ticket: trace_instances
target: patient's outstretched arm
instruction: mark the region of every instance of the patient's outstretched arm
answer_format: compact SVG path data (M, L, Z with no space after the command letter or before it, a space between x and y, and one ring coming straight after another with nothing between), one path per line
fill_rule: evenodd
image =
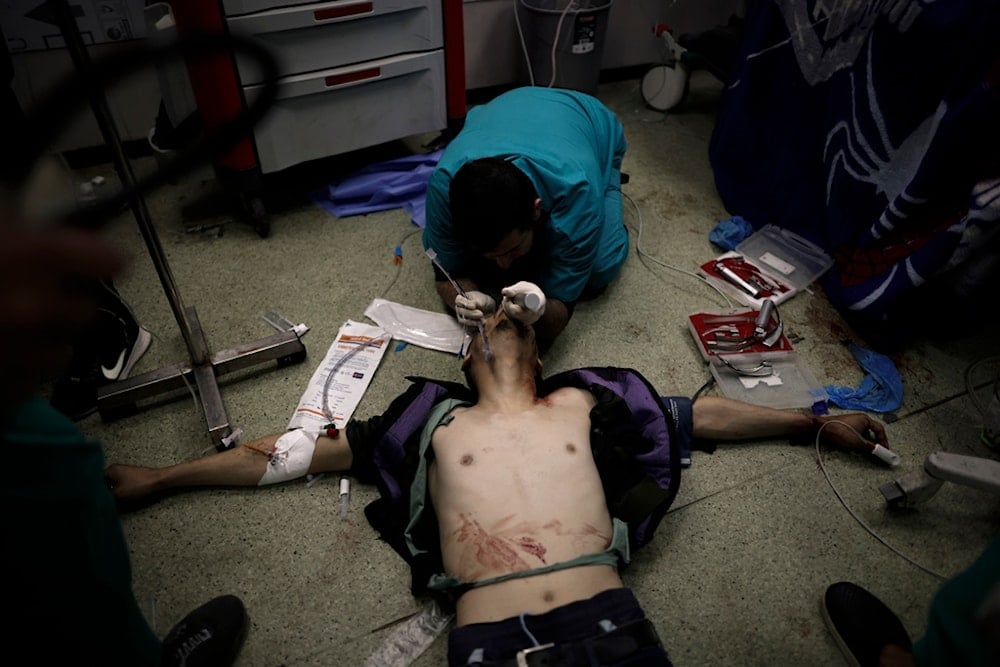
M697 399L693 405L693 434L695 438L718 440L748 440L787 436L812 438L824 423L832 422L822 429L821 440L828 445L868 452L877 444L889 448L885 429L881 423L862 413L853 413L815 417L804 413L753 405L724 397L705 396Z

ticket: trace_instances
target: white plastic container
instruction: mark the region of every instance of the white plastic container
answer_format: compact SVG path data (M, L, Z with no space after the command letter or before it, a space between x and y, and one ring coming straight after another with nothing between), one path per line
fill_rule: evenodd
M759 308L765 298L771 298L777 306L807 287L832 266L834 260L819 247L793 232L768 224L740 243L735 251L726 253L699 267L699 273L730 296L742 303ZM779 287L778 291L755 297L720 276L711 269L715 261L741 257L748 268L758 272Z

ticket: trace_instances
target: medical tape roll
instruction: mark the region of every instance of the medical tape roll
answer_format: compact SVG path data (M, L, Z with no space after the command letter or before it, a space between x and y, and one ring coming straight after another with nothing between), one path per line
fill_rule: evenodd
M267 467L258 484L260 486L283 482L307 475L319 434L316 430L296 429L283 434L275 444L275 450L271 456Z

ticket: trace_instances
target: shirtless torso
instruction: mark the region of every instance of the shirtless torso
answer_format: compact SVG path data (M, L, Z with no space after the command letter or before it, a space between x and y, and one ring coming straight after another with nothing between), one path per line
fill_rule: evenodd
M469 583L509 573L527 570L606 550L612 538L612 524L589 444L590 411L595 402L590 392L566 387L518 409L487 409L479 405L454 409L452 421L435 429L432 440L435 460L429 471L429 488L439 522L443 560L447 572ZM500 620L524 612L537 614L623 585L615 567L608 565L589 565L472 588L457 601L457 625Z

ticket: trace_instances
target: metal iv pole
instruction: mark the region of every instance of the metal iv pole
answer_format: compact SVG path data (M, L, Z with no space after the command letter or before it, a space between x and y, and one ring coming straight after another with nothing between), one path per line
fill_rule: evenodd
M189 360L98 388L97 404L100 415L106 420L129 414L137 408L139 401L188 387L192 378L203 408L210 439L218 450L225 448L224 440L231 432L216 376L275 360L281 366L302 361L306 355L305 347L295 332L287 331L212 355L194 307L185 307L141 193L135 187L136 180L109 107L103 86L93 84L92 65L76 21L67 0L46 0L48 7L56 19L77 72L87 85L89 102L101 133L112 154L113 162L123 187L131 193L129 203L188 351Z

